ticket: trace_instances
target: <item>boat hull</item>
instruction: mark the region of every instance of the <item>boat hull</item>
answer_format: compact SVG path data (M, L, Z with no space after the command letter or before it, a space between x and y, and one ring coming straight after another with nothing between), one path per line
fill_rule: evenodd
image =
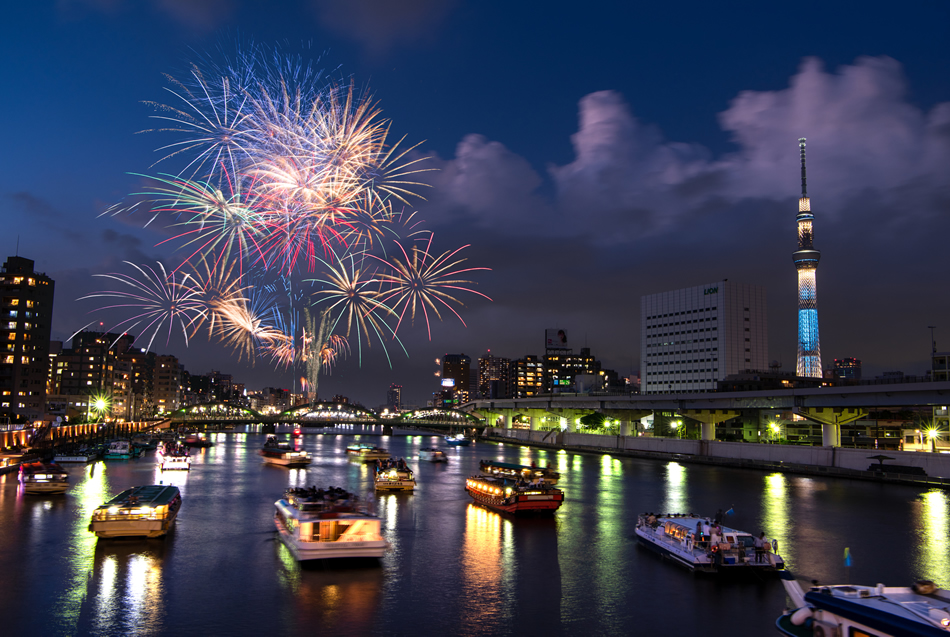
M55 455L53 461L57 463L87 463L95 459L94 455L77 454L73 455L67 455Z
M167 458L161 462L161 470L166 471L181 470L186 471L190 471L190 461L187 459L183 460L175 458Z
M288 549L296 561L305 561L360 558L382 558L389 545L385 540L356 542L299 542L287 531L278 524L278 531L280 540Z
M515 515L520 514L553 514L563 501L563 492L541 495L526 495L520 494L506 499L488 495L472 489L465 488L476 503L496 511Z
M410 492L414 490L415 486L415 480L377 480L375 483L375 490L383 492L397 492L401 491L406 492Z
M69 482L40 482L24 481L22 484L24 493L29 494L63 494L68 490Z
M266 464L271 464L279 466L294 468L292 467L304 467L309 465L313 462L310 458L302 459L295 459L276 457L272 457L264 456L262 461Z
M89 530L99 537L105 539L125 537L134 537L155 538L164 536L169 532L177 517L177 510L166 519L154 520L116 520L94 521L90 523Z

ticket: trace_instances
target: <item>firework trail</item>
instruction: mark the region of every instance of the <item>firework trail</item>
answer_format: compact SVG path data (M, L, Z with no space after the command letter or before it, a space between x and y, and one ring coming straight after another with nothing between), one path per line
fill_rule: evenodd
M415 145L389 141L391 124L372 95L351 83L333 84L316 67L299 57L253 45L219 65L204 59L179 79L168 76L168 104L154 102L156 130L176 137L159 148L159 163L181 162L182 169L146 177L146 186L103 214L145 213L145 226L160 222L171 228L171 236L160 242L181 252L181 265L173 270L133 265L138 275L102 274L129 289L91 294L85 298L115 298L124 301L100 308L138 312L117 325L150 333L149 348L160 330L180 330L187 341L201 330L235 351L239 359L267 358L278 367L305 366L307 390L316 393L319 375L348 353L353 341L361 365L363 346L378 342L391 365L387 344L396 343L406 352L395 332L421 314L432 339L431 320L447 310L460 319L458 292L487 296L472 289L468 274L485 268L461 268L460 249L432 252L433 236L406 206L419 193L415 175L427 170ZM404 241L423 245L405 249ZM398 248L387 252L393 238Z

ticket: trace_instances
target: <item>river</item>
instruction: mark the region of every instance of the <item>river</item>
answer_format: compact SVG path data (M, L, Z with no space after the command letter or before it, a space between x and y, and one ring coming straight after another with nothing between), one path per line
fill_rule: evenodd
M638 512L713 512L733 508L726 525L779 539L779 551L797 577L831 583L908 585L921 577L950 586L950 499L948 491L592 454L575 454L484 442L451 449L438 436L399 435L381 437L340 427L341 433L304 436L302 444L315 458L306 470L263 465L257 453L265 438L259 433L210 434L216 446L196 451L191 472L159 472L152 451L139 459L68 467L73 484L65 496L22 495L14 474L0 475L0 633L8 635L445 635L770 635L787 601L780 581L727 582L694 575L637 546L634 531ZM377 567L333 568L322 565L300 567L275 537L272 505L288 486L333 485L366 494L372 490L371 467L348 460L344 448L355 440L374 442L411 461L419 484L414 494L382 494L375 500L391 550ZM561 472L565 501L552 519L512 519L471 504L463 486L482 458L553 466ZM180 486L184 502L174 531L163 540L99 541L86 529L94 508L127 487L161 482ZM451 456L448 464L418 463L419 448L441 446ZM848 570L842 560L846 546L854 559Z

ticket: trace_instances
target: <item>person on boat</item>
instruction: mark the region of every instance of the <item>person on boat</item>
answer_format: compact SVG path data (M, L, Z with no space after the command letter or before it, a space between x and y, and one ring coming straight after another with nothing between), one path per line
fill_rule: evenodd
M723 516L724 515L722 509L720 508L717 512L714 518L714 522L718 525L722 522Z
M765 547L764 549L765 541L765 535L762 531L759 536L754 540L755 558L755 562L758 563L764 561L765 555Z
M703 525L701 521L698 521L696 527L696 531L694 535L696 545L701 546L704 540Z

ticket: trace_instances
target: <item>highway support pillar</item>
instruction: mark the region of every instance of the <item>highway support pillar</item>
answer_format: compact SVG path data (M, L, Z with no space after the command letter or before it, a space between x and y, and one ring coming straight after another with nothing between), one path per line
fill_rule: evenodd
M796 407L794 411L799 415L809 420L822 424L822 446L841 447L841 433L840 426L860 419L868 415L868 411L862 408L802 407Z
M641 419L653 413L653 410L635 409L602 409L601 413L609 418L620 421L620 436L638 435L638 424Z
M716 425L736 417L740 415L740 412L731 410L710 409L694 410L688 409L677 412L681 415L701 422L701 440L708 441L716 440Z

